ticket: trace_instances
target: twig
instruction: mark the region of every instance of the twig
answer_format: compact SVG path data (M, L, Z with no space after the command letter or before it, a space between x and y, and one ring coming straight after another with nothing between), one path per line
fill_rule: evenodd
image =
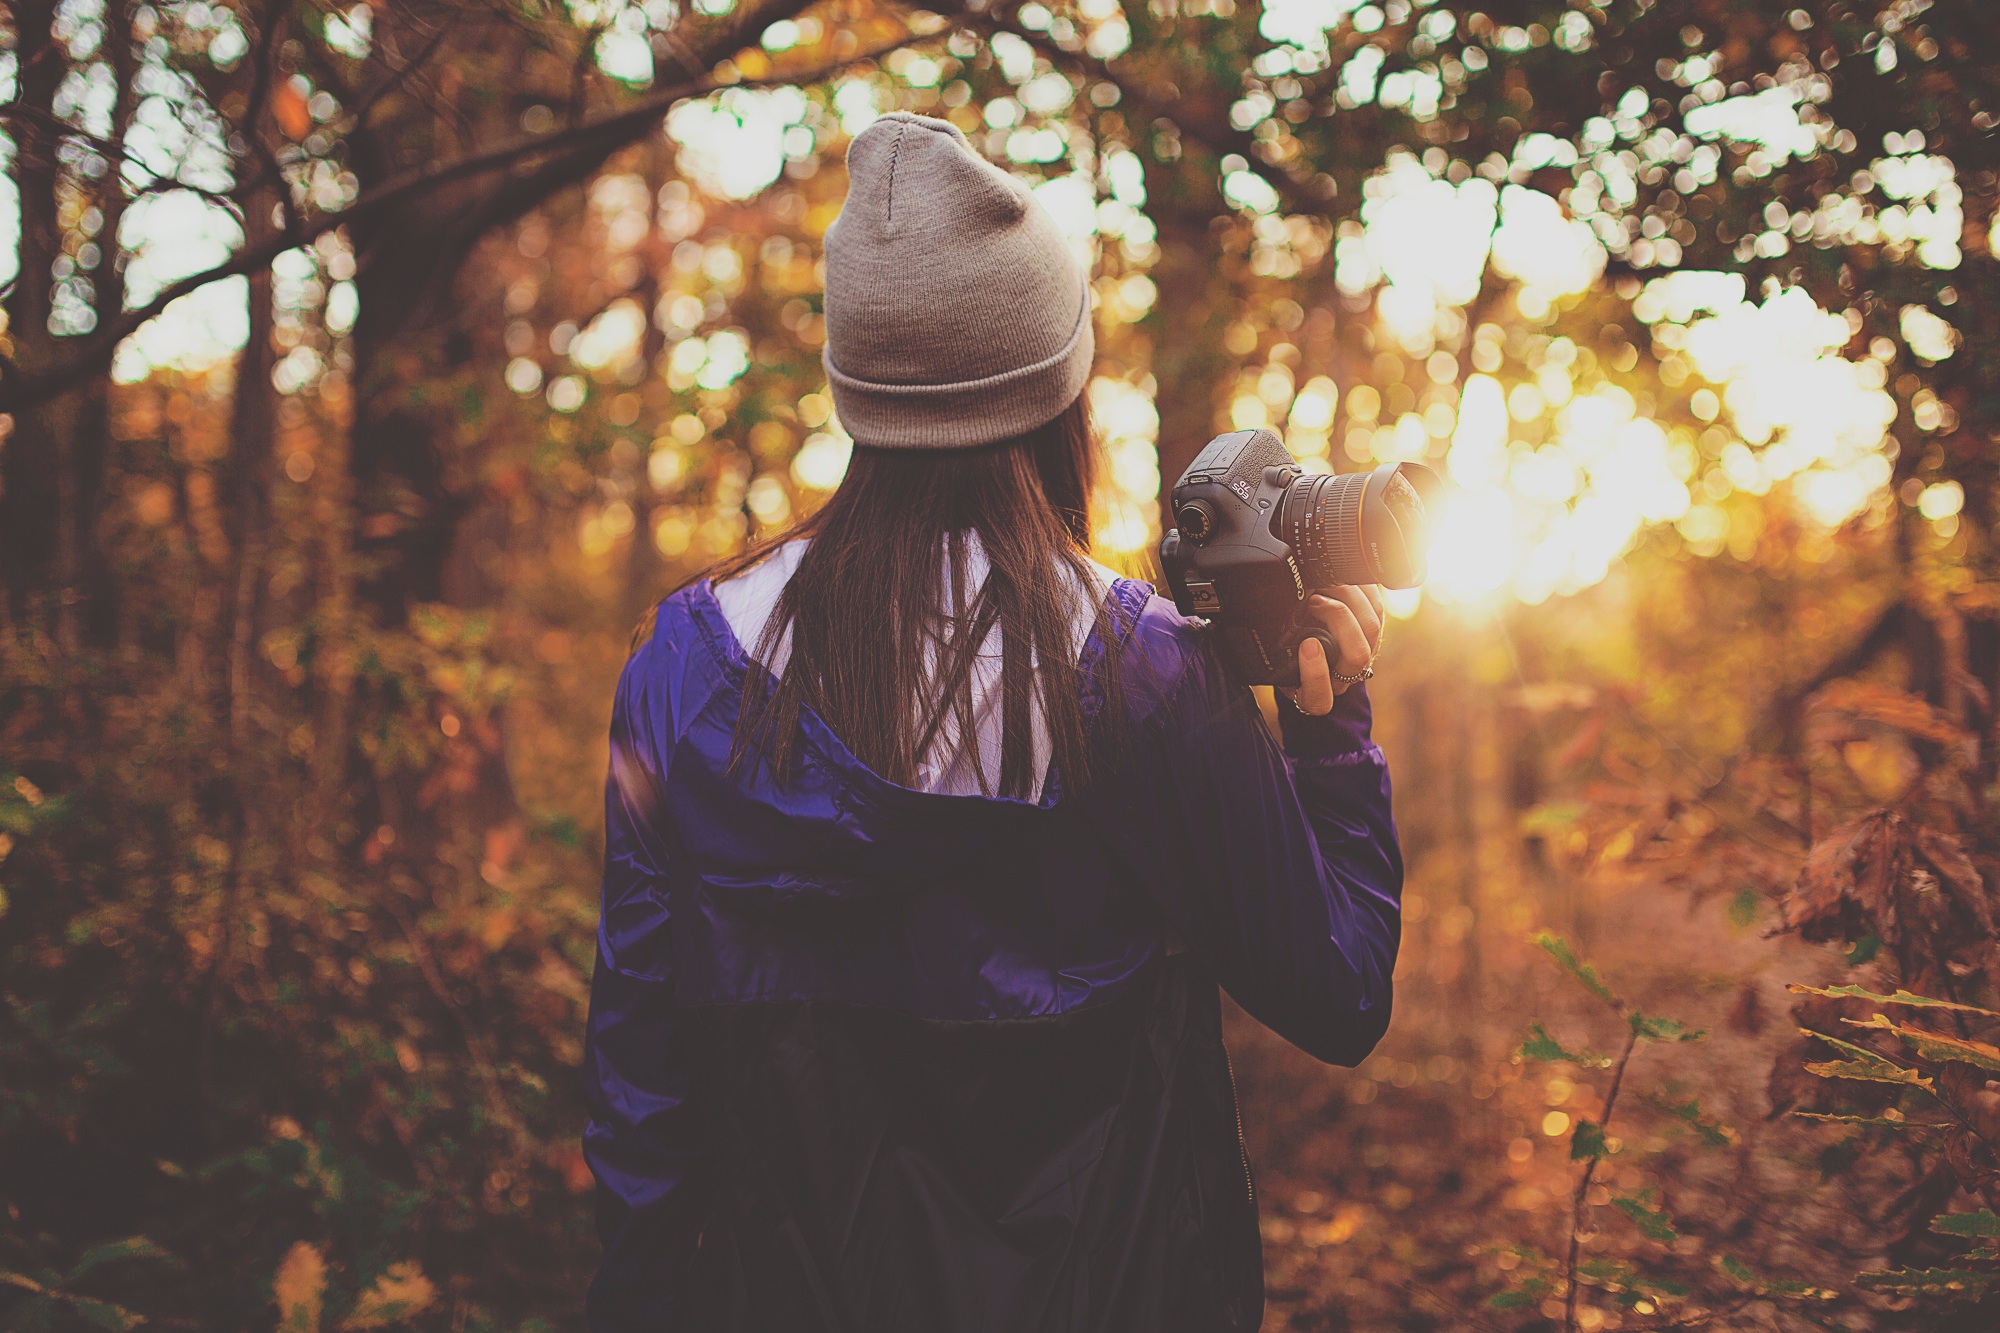
M1446 1314L1464 1326L1486 1333L1495 1333L1496 1327L1477 1314L1442 1293L1411 1280L1406 1280L1398 1285L1410 1296L1429 1300Z
M188 193L228 212L240 222L242 218L240 199L234 193L191 184L173 177L160 176L134 188L128 205L146 197L179 192Z
M348 113L347 120L352 127L363 124L376 105L385 97L399 88L429 62L455 28L455 14L452 19L442 22L417 53L398 66L391 68L387 76L374 88L365 93Z
M1588 1193L1602 1154L1592 1154L1587 1162L1574 1193L1566 1270L1565 1312L1564 1325L1565 1333L1576 1333L1579 1286L1577 1278L1583 1222ZM1617 1100L1625 1072L1639 1040L1639 1030L1628 1015L1625 1045L1615 1064L1598 1125L1600 1133L1606 1133Z

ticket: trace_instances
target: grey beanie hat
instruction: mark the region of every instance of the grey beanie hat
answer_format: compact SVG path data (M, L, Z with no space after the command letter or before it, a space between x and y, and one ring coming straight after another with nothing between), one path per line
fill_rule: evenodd
M899 111L884 116L857 136L846 154L850 180L848 198L825 238L825 367L841 424L858 443L873 447L936 449L980 446L1019 435L1056 417L1083 390L1094 353L1088 286L1053 219L1020 182L979 157L955 125Z

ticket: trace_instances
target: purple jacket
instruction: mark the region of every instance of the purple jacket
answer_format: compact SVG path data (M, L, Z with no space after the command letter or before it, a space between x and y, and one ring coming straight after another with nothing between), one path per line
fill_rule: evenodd
M1102 716L1102 643L1084 645L1085 715L1101 762L1088 790L1067 793L1057 772L1037 802L914 792L875 775L808 711L790 783L754 763L731 775L726 764L749 661L704 580L662 601L623 673L613 712L603 908L588 1030L589 1159L597 1178L605 1259L588 1302L593 1330L900 1331L1256 1330L1263 1305L1255 1207L1221 1040L1216 982L1256 1018L1323 1061L1355 1065L1377 1044L1389 1020L1402 871L1386 769L1358 686L1322 719L1283 706L1282 748L1198 631L1145 584L1121 579L1109 596L1121 637L1122 726Z

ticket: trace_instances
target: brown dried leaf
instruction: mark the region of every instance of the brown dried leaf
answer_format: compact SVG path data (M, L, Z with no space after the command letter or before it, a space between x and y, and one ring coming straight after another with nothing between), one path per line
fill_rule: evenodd
M2000 1168L1991 1149L1973 1133L1963 1132L1950 1135L1945 1146L1945 1159L1961 1186L1970 1194L1983 1194L2000 1186Z
M1796 881L1780 903L1780 916L1784 929L1797 931L1807 940L1856 939L1872 932L1890 940L1889 924L1894 920L1895 887L1907 875L1910 862L1906 822L1894 812L1879 809L1835 830L1814 845Z
M1851 679L1834 681L1819 692L1812 705L1813 711L1835 711L1866 721L1875 722L1942 745L1955 746L1964 739L1964 733L1952 720L1923 699L1881 684Z
M1978 870L1955 837L1928 827L1918 827L1915 831L1915 850L1982 936L1990 938L1995 932L1994 915L1987 888Z

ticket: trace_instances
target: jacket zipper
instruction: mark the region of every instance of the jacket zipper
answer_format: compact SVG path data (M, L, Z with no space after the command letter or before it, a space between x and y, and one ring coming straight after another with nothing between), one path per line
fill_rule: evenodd
M1255 1210L1254 1185L1243 1132L1240 1098L1238 1094L1233 1072L1233 1062L1225 1044L1223 1048L1225 1059L1225 1068L1229 1083L1235 1123L1236 1138L1247 1199Z

